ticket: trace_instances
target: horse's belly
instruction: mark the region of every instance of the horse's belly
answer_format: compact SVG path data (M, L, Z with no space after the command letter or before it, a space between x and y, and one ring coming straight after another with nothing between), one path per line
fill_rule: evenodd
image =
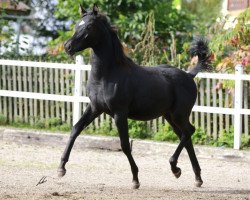
M165 111L166 112L152 113L146 113L140 112L142 113L136 112L138 113L130 113L128 116L128 118L135 120L139 120L144 121L151 120L162 116L167 112Z
M139 120L150 120L164 115L171 110L171 109L173 105L173 97L170 96L169 98L149 99L145 99L141 101L137 102L131 106L130 106L129 110L129 114L128 117L132 119Z

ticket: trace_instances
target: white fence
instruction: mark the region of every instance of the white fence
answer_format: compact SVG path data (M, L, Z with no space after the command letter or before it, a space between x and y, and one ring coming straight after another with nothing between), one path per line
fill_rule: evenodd
M0 90L0 96L7 97L25 98L32 99L46 100L68 102L73 102L73 125L77 122L80 117L81 113L81 103L89 103L89 98L85 96L82 96L82 75L81 71L91 71L91 65L84 65L83 59L81 56L77 56L76 60L76 64L51 63L39 62L24 61L8 60L0 60L0 65L13 66L30 67L39 68L62 69L74 70L74 94L70 96L70 95L47 94L32 92L22 91L4 90ZM250 115L250 109L243 109L242 106L243 93L242 95L243 88L242 81L250 81L250 75L243 75L243 69L241 65L237 65L236 68L235 74L226 74L204 73L199 73L197 77L203 79L216 79L235 80L234 108L215 107L207 106L200 106L196 105L193 107L193 111L198 112L209 113L224 114L228 114L233 115L234 127L234 148L239 149L241 144L242 124L242 115Z
M242 81L245 80L250 81L250 75L244 75L243 72L243 66L238 64L235 68L235 74L227 74L205 73L199 73L197 77L200 78L207 78L218 79L233 80L235 81L235 85L234 92L235 90L234 99L234 108L213 107L203 106L195 106L193 107L193 111L212 113L225 114L230 114L234 116L234 148L239 150L241 142L242 126L242 115L250 115L250 109L244 109L242 108L243 96L243 86Z

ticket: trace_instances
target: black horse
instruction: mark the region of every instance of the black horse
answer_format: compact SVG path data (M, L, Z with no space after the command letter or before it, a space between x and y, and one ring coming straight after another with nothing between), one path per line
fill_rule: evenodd
M65 175L66 171L65 167L75 140L82 130L88 126L92 121L102 113L106 113L113 117L118 130L122 149L127 157L130 164L133 177L133 188L139 188L138 168L132 156L129 143L128 124L127 119L144 120L150 120L162 116L169 122L180 139L180 142L175 152L169 160L173 174L178 178L181 174L181 169L177 167L177 160L183 148L185 147L189 155L195 175L195 180L196 186L200 187L203 182L201 178L201 170L193 148L191 137L195 130L194 126L189 123L189 116L196 99L197 93L196 85L193 79L198 72L206 68L208 59L208 49L207 42L203 39L195 39L192 44L190 51L192 56L198 55L198 63L196 67L188 73L168 65L161 65L153 67L143 67L136 64L124 54L123 48L114 29L113 29L106 16L99 13L98 7L95 4L91 11L87 11L80 7L82 17L80 22L76 26L75 34L65 43L65 51L72 56L77 52L81 51L87 48L92 48L93 52L91 60L92 67L90 77L88 81L87 91L91 102L87 107L81 119L74 125L68 142L64 152L61 158L61 162L58 169L58 175L61 177Z

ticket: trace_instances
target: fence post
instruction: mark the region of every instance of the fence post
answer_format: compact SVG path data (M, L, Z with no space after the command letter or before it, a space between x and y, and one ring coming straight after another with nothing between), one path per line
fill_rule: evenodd
M243 75L243 69L242 65L238 64L235 68L235 87L234 106L234 110L235 108L234 117L234 149L240 149L241 142L242 126L242 116L240 111L242 108L243 89L243 84L241 78L242 73Z
M75 125L77 123L81 116L81 104L78 97L82 96L82 75L81 70L80 68L75 70L75 74L74 91L74 97L77 97L74 99L73 106L73 125ZM79 65L84 65L84 63L83 56L79 55L77 56L76 57L76 64Z

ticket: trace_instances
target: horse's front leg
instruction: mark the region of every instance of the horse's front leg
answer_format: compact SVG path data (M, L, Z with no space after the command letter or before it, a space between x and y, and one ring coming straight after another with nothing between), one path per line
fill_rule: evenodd
M86 127L97 117L102 113L98 111L91 106L91 104L89 104L86 109L83 115L79 121L75 124L71 132L68 142L64 151L62 155L60 164L58 170L58 176L61 177L65 175L66 173L66 171L65 166L69 159L70 153L75 141L75 140L77 137L85 127Z
M122 112L118 112L114 114L114 118L119 134L121 145L122 150L127 157L129 161L131 168L131 169L133 176L133 181L132 179L133 185L133 189L138 189L140 185L138 178L138 168L135 162L131 153L131 150L129 142L128 128L127 115L127 114Z

